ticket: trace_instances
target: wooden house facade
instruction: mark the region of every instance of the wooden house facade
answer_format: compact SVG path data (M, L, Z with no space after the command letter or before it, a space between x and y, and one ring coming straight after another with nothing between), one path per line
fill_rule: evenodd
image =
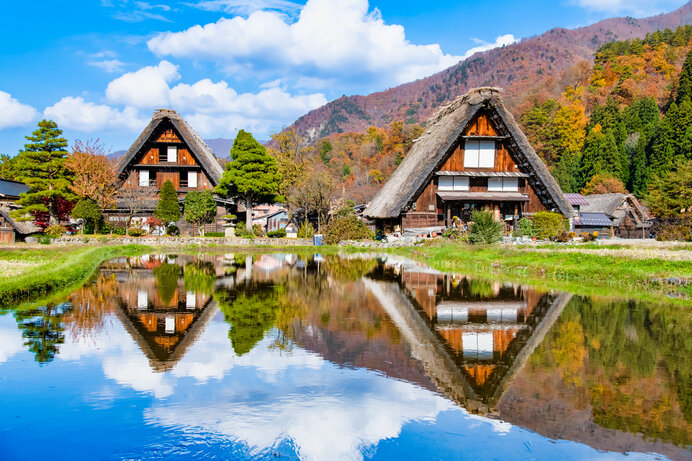
M386 230L416 232L451 226L455 216L468 223L472 211L482 209L492 211L497 221L506 221L508 229L514 227L520 218L541 211L555 211L572 220L575 212L545 165L534 151L514 119L501 102L500 90L493 88L479 88L471 91L440 110L428 123L425 133L416 141L404 160L385 185L372 200L363 214Z
M136 216L145 217L151 216L157 204L160 190L166 181L170 180L178 193L179 200L183 202L186 194L191 191L212 190L218 183L224 171L211 150L189 124L175 111L167 109L159 109L153 115L152 120L118 163L117 170L120 184L116 208L106 211L110 225L126 222L134 200L137 211ZM217 199L219 217L226 213L227 201Z
M16 241L22 240L27 236L41 231L42 230L31 221L19 221L10 216L11 211L20 208L16 203L19 199L21 194L29 191L29 187L21 182L0 179L0 243L13 243Z

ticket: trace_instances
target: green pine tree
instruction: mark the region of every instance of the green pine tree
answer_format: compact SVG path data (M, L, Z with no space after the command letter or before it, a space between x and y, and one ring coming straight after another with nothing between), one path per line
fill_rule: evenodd
M246 212L246 230L252 230L252 206L256 203L267 203L284 200L278 193L281 180L276 160L267 153L265 147L255 140L250 133L240 130L234 142L231 152L232 161L227 163L225 172L214 192L226 197L235 197L245 202Z
M204 235L204 224L212 223L216 215L217 211L216 202L211 191L191 191L186 195L184 204L185 220L190 223L197 226L201 235Z
M552 173L555 179L563 191L567 193L573 193L579 190L577 186L578 174L578 157L568 152L563 152L557 164L553 170Z
M182 215L178 201L178 196L173 183L168 179L163 185L160 192L158 203L154 212L154 216L165 223L175 222L179 220Z
M685 98L692 98L692 50L687 55L687 56L683 65L679 80L676 99L676 104L681 104Z
M54 121L42 120L31 136L25 136L29 141L13 162L17 180L25 183L30 188L28 192L21 194L18 203L22 208L12 213L19 219L30 220L32 215L43 213L48 214L48 223L52 225L57 224L62 213L63 202L74 202L78 197L69 189L72 175L65 165L67 141L61 137L62 132Z

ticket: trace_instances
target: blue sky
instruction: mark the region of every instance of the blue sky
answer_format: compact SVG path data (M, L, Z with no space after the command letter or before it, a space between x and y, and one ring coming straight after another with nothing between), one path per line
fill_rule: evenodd
M154 108L169 107L179 111L204 138L234 137L239 129L250 130L262 140L308 111L342 95L365 94L424 77L456 63L470 53L542 33L553 27L580 27L607 17L626 15L640 17L670 11L686 2L679 0L579 0L516 2L447 1L427 2L348 0L191 0L166 2L125 0L64 0L60 2L39 0L32 2L9 2L4 7L5 19L0 35L0 153L16 154L41 117L56 120L69 140L99 138L111 150L127 149L147 123Z

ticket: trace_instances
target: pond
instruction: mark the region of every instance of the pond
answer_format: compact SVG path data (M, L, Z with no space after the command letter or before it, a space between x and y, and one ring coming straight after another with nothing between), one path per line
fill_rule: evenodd
M191 255L156 254L106 261L89 282L64 298L0 310L0 451L3 459L192 459L196 458L337 460L341 459L692 459L692 319L688 310L672 306L541 291L532 287L442 273L400 257L371 255L221 254Z

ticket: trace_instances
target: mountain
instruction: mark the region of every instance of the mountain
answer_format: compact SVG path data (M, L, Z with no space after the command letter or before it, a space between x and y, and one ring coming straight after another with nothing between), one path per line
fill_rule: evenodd
M310 143L334 133L361 132L372 126L384 127L393 121L404 120L409 124L423 122L440 107L477 86L492 86L504 88L504 101L515 114L525 108L528 99L533 96L555 97L589 71L593 63L594 52L607 42L644 37L647 33L692 23L692 1L672 12L642 19L627 17L607 19L588 26L575 29L554 28L539 36L526 38L515 44L478 53L437 74L366 96L344 96L306 114L294 122L288 129L292 128Z

